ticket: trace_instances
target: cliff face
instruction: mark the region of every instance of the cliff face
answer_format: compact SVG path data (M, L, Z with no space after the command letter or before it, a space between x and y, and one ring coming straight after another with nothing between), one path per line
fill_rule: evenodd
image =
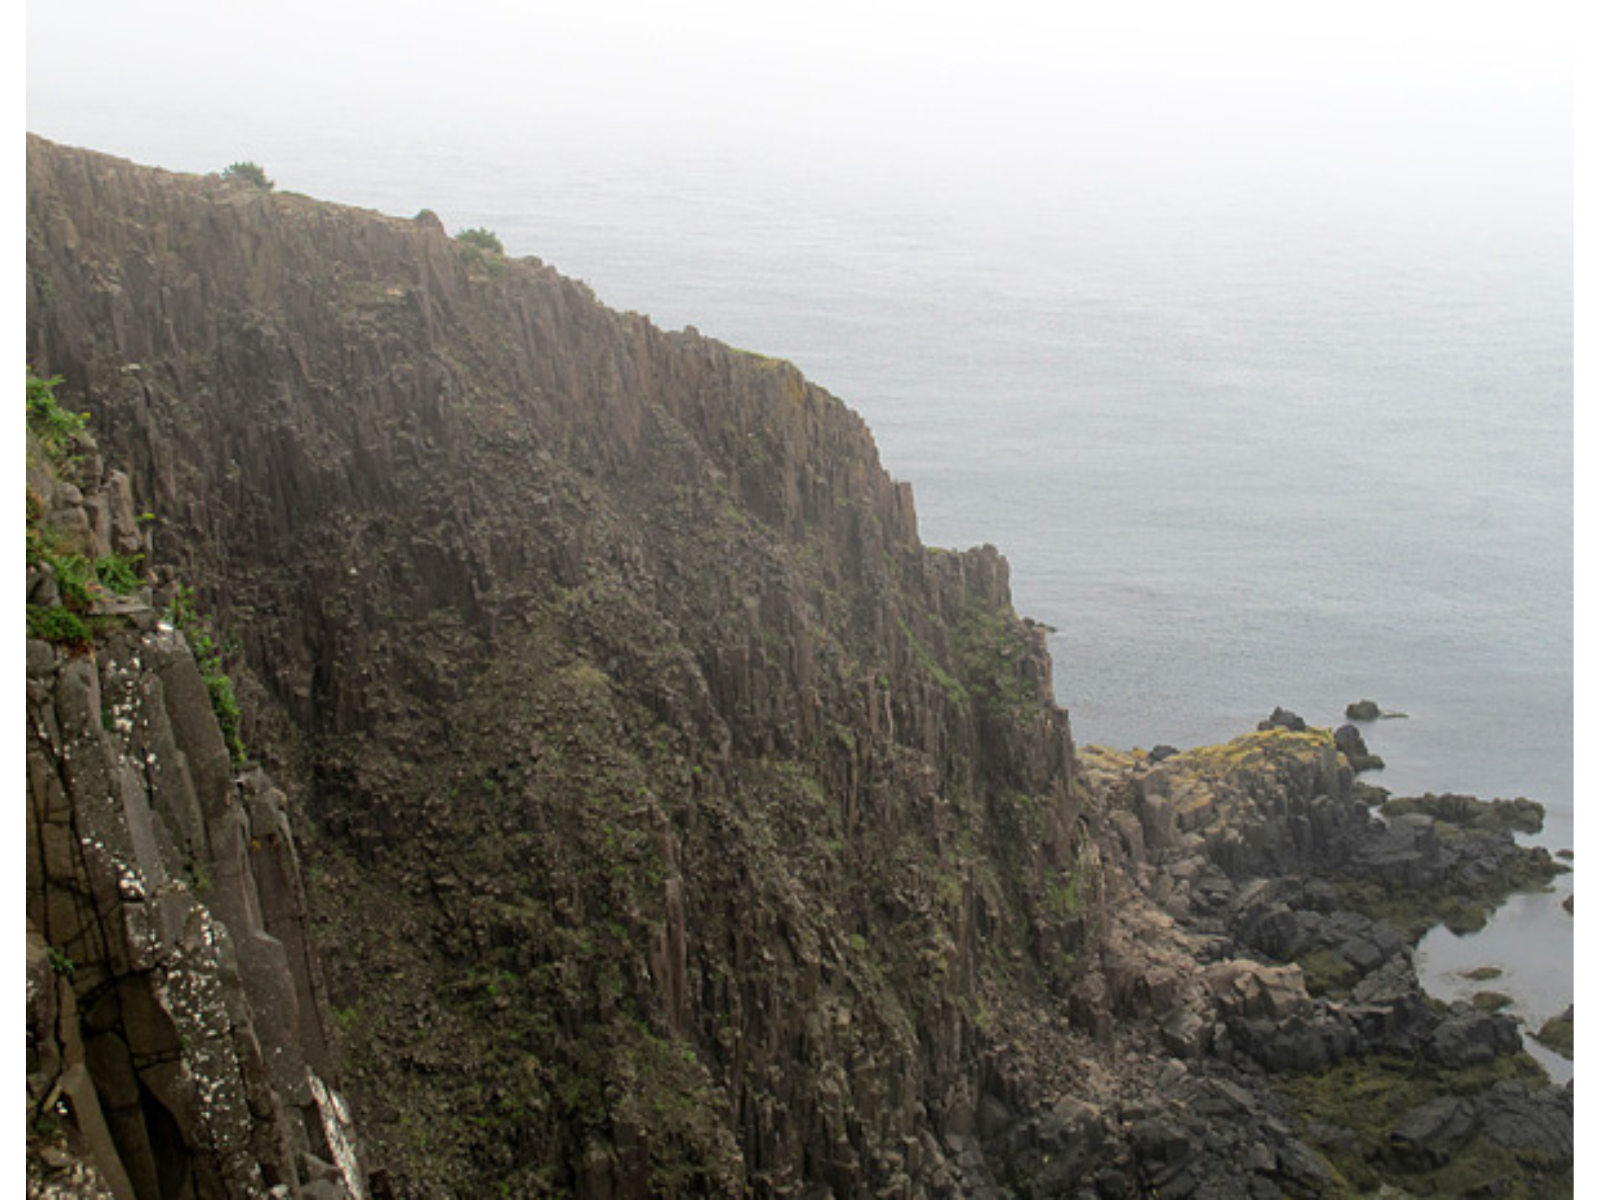
M161 599L129 572L117 592L76 579L75 563L128 564L143 549L125 475L105 469L91 441L80 438L53 454L29 434L29 633L27 652L27 938L30 1194L136 1197L225 1196L362 1197L365 1189L343 1103L329 1085L333 1069L319 961L310 943L309 912L283 794L259 767L233 763L204 675L186 638L163 613L176 591L166 585ZM80 619L62 601L73 586L90 604ZM77 1155L83 1166L69 1182L52 1170Z
M119 1200L266 1195L891 1198L1355 1196L1401 1178L1410 1195L1458 1195L1492 1177L1514 1198L1571 1193L1572 1091L1546 1087L1505 1014L1433 1007L1418 985L1407 940L1436 920L1548 876L1549 858L1515 846L1506 813L1445 796L1380 824L1354 796L1351 766L1327 731L1268 729L1224 746L1156 756L1075 750L1039 630L1013 613L1000 555L923 548L908 489L887 477L861 420L790 366L610 310L547 266L449 238L431 213L403 221L214 178L183 177L29 139L29 367L62 377L66 408L86 411L118 475L89 455L77 487L30 477L30 518L91 556L147 551L157 589L82 643L29 640L30 1093L41 1110L66 1095L67 1150L34 1123L46 1188L65 1195L86 1162ZM244 762L232 762L186 643L159 621L194 583L239 689ZM30 603L61 581L48 563L29 571ZM350 1098L358 1149L332 1084Z
M1011 613L1004 562L990 549L952 555L919 545L909 490L888 479L861 420L788 366L601 307L584 287L533 261L466 257L429 213L407 222L29 141L29 363L65 380L158 519L154 539L240 648L246 741L288 788L314 839L313 906L362 1124L395 1178L468 1195L492 1181L605 1196L671 1188L787 1192L810 1180L851 1196L938 1177L939 1135L970 1133L989 1058L984 990L999 969L1023 991L1065 986L1089 932L1071 736L1051 693L1043 638Z

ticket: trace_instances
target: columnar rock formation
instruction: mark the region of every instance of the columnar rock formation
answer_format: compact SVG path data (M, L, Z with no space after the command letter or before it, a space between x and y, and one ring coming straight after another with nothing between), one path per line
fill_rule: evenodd
M1448 1046L1503 1062L1508 1019L1468 1020L1442 1042L1400 939L1343 917L1326 891L1259 880L1355 857L1378 827L1350 794L1350 770L1327 734L1269 731L1219 757L1081 758L1053 693L1042 631L1011 611L1006 565L995 550L935 551L920 544L910 490L885 474L861 419L789 365L611 310L547 266L452 240L432 213L400 220L210 177L179 176L29 139L29 359L91 423L152 522L150 548L232 641L247 750L271 776L235 769L201 719L182 640L146 619L97 643L93 659L31 647L30 687L43 781L93 759L112 783L67 787L74 797L127 797L113 859L78 850L38 871L44 913L58 896L89 895L117 925L161 913L149 958L72 948L54 915L40 937L140 997L202 929L226 927L213 968L229 1023L195 1027L241 1063L217 1074L250 1108L249 1144L191 1123L178 1143L149 1134L181 1101L140 1081L149 1168L128 1195L249 1195L261 1185L431 1195L882 1197L1338 1194L1339 1174L1261 1069L1329 1070L1379 1048ZM1310 994L1298 957L1309 945L1345 961L1367 989L1357 1001ZM339 1169L346 1134L317 1133L336 1072L360 1126L365 1181ZM136 1082L185 1032L172 1016L127 1056ZM106 1124L132 1112L84 1052ZM1548 1166L1559 1175L1561 1099L1522 1105L1555 1134ZM60 1006L84 1005L83 967L49 977ZM1463 1145L1487 1119L1472 1106L1447 1114ZM147 901L126 894L111 864L137 864ZM40 829L61 825L63 807L39 784ZM141 1162L137 1129L116 1143L119 1162ZM271 1096L249 1092L256 1045ZM177 761L186 785L154 784Z
M91 614L94 642L59 645L38 637L27 643L27 923L30 1121L43 1138L33 1169L62 1153L53 1135L70 1123L90 1164L82 1187L115 1197L288 1195L363 1197L366 1183L353 1154L349 1116L326 1081L332 1072L320 964L310 943L309 911L283 794L260 768L233 764L202 673L183 634L164 618L148 584L123 597L103 591ZM142 546L125 476L103 469L92 441L78 440L67 481L30 436L29 525L57 562L136 554ZM59 612L59 573L29 565L30 611Z
M242 649L247 739L291 788L319 831L335 1005L375 1046L352 1080L378 1145L406 1142L407 1116L454 1126L432 1167L443 1177L564 1162L580 1191L635 1190L686 1162L716 1185L780 1189L822 1178L843 1195L879 1189L927 1154L921 1136L970 1126L983 1071L981 983L989 957L1048 981L1084 938L1084 919L1061 905L1082 844L1066 716L1053 705L1042 636L1010 612L1005 564L993 550L937 554L919 545L909 490L887 478L861 420L789 366L602 308L586 289L534 261L467 261L431 214L401 221L212 180L176 176L30 141L30 362L55 374L128 466L134 490L159 516L154 540ZM461 1045L499 1004L510 1007L488 1065ZM351 921L350 893L377 894Z

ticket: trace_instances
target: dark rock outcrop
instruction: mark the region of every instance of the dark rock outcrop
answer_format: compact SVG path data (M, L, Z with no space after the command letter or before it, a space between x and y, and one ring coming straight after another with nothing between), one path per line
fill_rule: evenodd
M1335 744L1348 760L1353 771L1358 772L1381 769L1386 765L1380 756L1371 754L1359 730L1353 724L1346 724L1335 730L1334 736Z
M1186 953L1201 970L1201 989L1185 988L1164 974L1166 1012L1159 1019L1163 1049L1230 1081L1257 1099L1281 1087L1293 1095L1313 1162L1324 1156L1369 1189L1388 1177L1404 1188L1408 1174L1449 1195L1472 1173L1517 1174L1505 1157L1511 1136L1489 1137L1483 1119L1500 1088L1527 1089L1540 1116L1518 1134L1525 1141L1509 1154L1528 1167L1526 1194L1571 1194L1571 1153L1544 1154L1538 1121L1552 1120L1558 1143L1571 1093L1532 1084L1544 1074L1525 1054L1515 1020L1462 1003L1442 1012L1420 987L1410 943L1437 920L1443 896L1492 906L1517 886L1524 870L1547 879L1548 855L1513 844L1507 823L1532 819L1522 807L1463 800L1398 814L1388 826L1351 798L1350 774L1327 733L1276 728L1151 764L1146 757L1087 747L1081 758L1093 792L1143 818L1130 828L1125 813L1110 814L1116 844L1148 861L1132 869L1144 898L1162 906L1166 921L1119 895L1127 941L1139 945L1145 962L1156 958L1155 944L1187 940ZM1158 1107L1169 1127L1178 1115ZM1142 968L1152 983L1162 967Z
M1281 707L1275 708L1270 716L1258 724L1258 731L1265 731L1273 729L1283 729L1293 732L1306 732L1307 724L1301 716Z
M309 909L283 794L261 770L233 765L205 683L185 637L162 619L146 586L131 596L104 595L89 614L96 630L93 645L58 646L34 638L27 645L27 879L29 1178L36 1194L108 1194L124 1200L166 1197L363 1197L365 1188L330 1058L319 962L309 939ZM141 545L124 476L103 468L93 441L78 441L69 483L30 440L30 524L65 561L97 560ZM31 602L47 607L59 587L50 566L29 566Z
M1437 1025L1424 1048L1426 1056L1446 1067L1456 1068L1484 1064L1503 1054L1515 1052L1522 1045L1516 1021L1507 1015L1485 1011L1465 1002L1457 1002Z

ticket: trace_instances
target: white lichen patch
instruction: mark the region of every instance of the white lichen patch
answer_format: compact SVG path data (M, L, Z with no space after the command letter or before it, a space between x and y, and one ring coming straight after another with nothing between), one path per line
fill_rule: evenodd
M136 869L124 866L118 878L118 886L119 894L123 900L131 902L141 903L146 899L147 891L145 880Z
M308 1084L321 1116L325 1136L348 1196L356 1200L368 1200L364 1181L355 1147L354 1124L346 1104L338 1093L323 1083L315 1073L307 1071Z
M218 938L211 915L197 905L186 939L187 945L175 948L154 978L153 987L179 1033L184 1048L183 1065L196 1107L196 1118L204 1138L221 1160L232 1162L235 1171L250 1175L259 1171L250 1152L251 1119L243 1068L236 1054L222 968L216 949Z

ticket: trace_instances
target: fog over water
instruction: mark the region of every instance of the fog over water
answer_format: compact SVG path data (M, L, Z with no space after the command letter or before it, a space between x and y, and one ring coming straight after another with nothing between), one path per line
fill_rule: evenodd
M1533 796L1549 806L1548 846L1574 845L1571 74L1563 5L1346 5L1315 23L1285 23L1280 4L1138 5L1102 12L807 5L758 21L734 5L529 7L510 18L491 5L256 6L29 5L28 129L170 169L208 171L251 158L286 188L406 216L433 207L451 230L480 225L592 285L606 303L791 360L866 416L891 473L914 484L924 539L939 546L994 542L1010 558L1018 610L1050 623L1058 692L1080 742L1193 745L1242 733L1279 703L1325 725L1363 695L1411 715L1368 730L1388 788ZM1526 1016L1549 1017L1572 998L1568 876L1554 896L1521 901L1472 946L1432 952L1442 971L1503 959Z

